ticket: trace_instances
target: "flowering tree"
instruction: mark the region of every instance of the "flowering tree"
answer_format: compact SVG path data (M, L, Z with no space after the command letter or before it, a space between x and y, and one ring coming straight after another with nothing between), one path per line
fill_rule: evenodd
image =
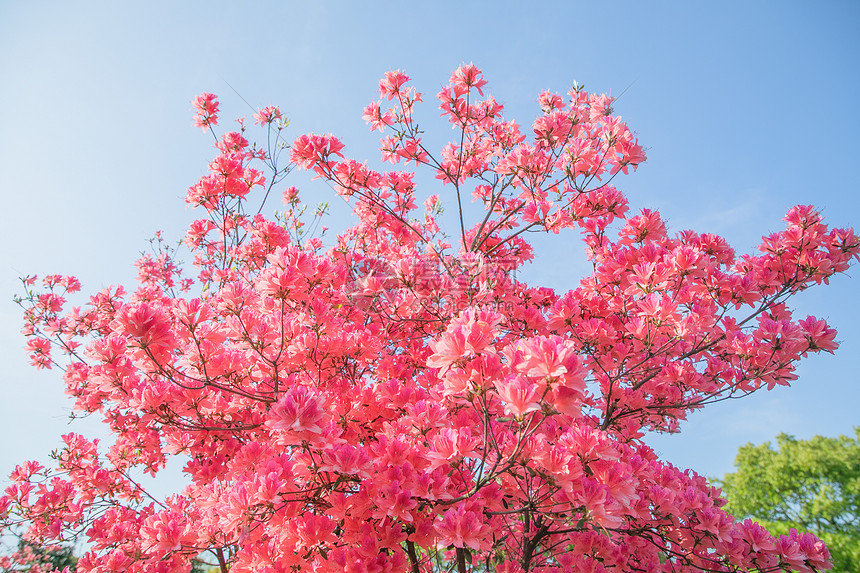
M333 571L814 571L829 568L829 552L816 537L795 532L775 538L753 521L738 523L721 508L726 501L702 477L660 461L641 439L646 431L674 432L689 412L714 402L789 383L802 355L835 349L834 330L818 318L794 319L785 301L794 294L847 269L860 250L852 229L828 229L813 207L796 206L785 216L786 230L764 237L759 254L737 256L721 237L686 230L671 236L654 210L632 214L614 179L645 160L643 149L611 107L612 98L574 87L564 96L543 92L538 117L524 134L489 94L480 71L470 64L457 69L437 97L455 137L438 152L425 146L414 112L422 97L400 72L388 72L380 83L381 99L367 106L364 117L381 138L382 159L428 169L440 182L442 193L419 200L412 171L377 171L344 156L344 145L333 136L302 135L289 146L278 144L286 124L277 108L261 109L254 118L269 133L269 146L250 146L245 127L216 138L217 156L186 198L204 214L190 226L185 242L195 258L188 276L162 241L138 262L140 284L131 294L112 286L91 297L88 305L65 312L66 296L81 286L73 277L28 278L23 298L30 357L38 367L60 366L77 410L101 414L115 438L107 447L77 434L67 434L53 469L30 462L17 467L0 505L5 524L35 543L61 542L81 533L89 547L76 566L82 571L187 571L195 559L232 572ZM562 294L518 282L514 272L533 257L527 233L580 229L594 271L574 289ZM352 205L357 223L326 246L308 230L319 214L306 213L296 188L284 191L286 210L272 220L261 215L261 204L292 166L312 171ZM155 499L133 478L137 470L158 474L170 456L181 456L191 485L166 499ZM196 99L198 125L215 134L219 103L209 94ZM458 224L449 237L436 224L444 204L453 205Z

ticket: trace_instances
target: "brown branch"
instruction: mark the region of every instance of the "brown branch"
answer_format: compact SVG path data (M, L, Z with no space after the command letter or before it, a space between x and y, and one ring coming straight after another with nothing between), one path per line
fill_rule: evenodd
M535 550L539 544L548 533L549 529L549 523L545 523L530 540L529 540L524 549L521 566L525 572L529 570L531 561L534 555Z
M465 558L465 549L461 547L456 549L456 555L457 567L458 573L467 573Z
M417 555L413 541L407 539L406 544L406 550L409 557L412 573L420 573L420 569Z

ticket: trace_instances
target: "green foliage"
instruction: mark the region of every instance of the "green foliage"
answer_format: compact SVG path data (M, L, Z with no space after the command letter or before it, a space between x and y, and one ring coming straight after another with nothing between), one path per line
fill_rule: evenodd
M854 438L843 436L832 438L816 436L809 440L798 440L787 434L777 435L777 449L772 448L770 443L759 445L750 444L741 447L735 461L737 472L726 475L720 484L729 503L726 507L737 519L753 518L774 534L787 534L790 528L813 533L825 542L833 555L834 572L860 572L860 426Z

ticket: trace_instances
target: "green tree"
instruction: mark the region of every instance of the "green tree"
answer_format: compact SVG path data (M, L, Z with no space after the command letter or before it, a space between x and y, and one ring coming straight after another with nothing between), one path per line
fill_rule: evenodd
M734 464L738 471L726 475L721 484L728 502L727 509L738 519L753 518L774 534L786 534L792 528L813 533L827 544L833 556L834 572L860 572L860 426L854 438L843 436L836 438L816 436L809 440L799 440L787 434L777 435L777 449L773 448L770 443L759 445L748 444L740 448Z

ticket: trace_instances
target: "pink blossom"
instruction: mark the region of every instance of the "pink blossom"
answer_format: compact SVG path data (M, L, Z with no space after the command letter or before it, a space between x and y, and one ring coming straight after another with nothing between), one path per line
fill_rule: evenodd
M196 111L194 122L195 126L205 130L211 126L217 125L218 121L219 103L215 95L210 93L203 93L195 98L192 103Z
M464 93L473 87L483 96L482 88L486 85L487 81L483 78L480 70L471 63L470 64L461 66L451 75L450 82L455 89L455 93Z
M384 78L379 81L379 88L380 96L388 99L389 100L393 99L397 93L399 93L404 84L410 79L407 75L398 70L386 72Z
M259 111L253 114L254 119L256 124L261 125L265 125L273 123L277 120L281 120L282 116L279 108L273 106L269 106L259 110Z
M440 537L440 545L452 545L459 548L467 547L477 551L483 551L489 549L492 545L492 530L479 511L474 505L467 503L460 503L445 512L443 516L435 523L435 529Z
M31 337L27 341L27 349L30 353L31 364L38 368L45 368L49 369L52 367L51 350L51 343L48 339Z
M182 546L185 533L185 528L178 515L171 512L161 512L151 516L145 523L143 527L140 531L141 539L144 545L149 551L158 552L168 552L178 549Z
M505 412L517 418L522 418L526 413L540 410L541 406L540 404L541 398L538 386L522 376L511 376L505 380L495 382L495 390L504 403Z
M277 403L272 406L266 425L276 433L278 443L288 444L299 443L303 440L322 433L326 417L324 398L305 386L297 384L291 387Z

